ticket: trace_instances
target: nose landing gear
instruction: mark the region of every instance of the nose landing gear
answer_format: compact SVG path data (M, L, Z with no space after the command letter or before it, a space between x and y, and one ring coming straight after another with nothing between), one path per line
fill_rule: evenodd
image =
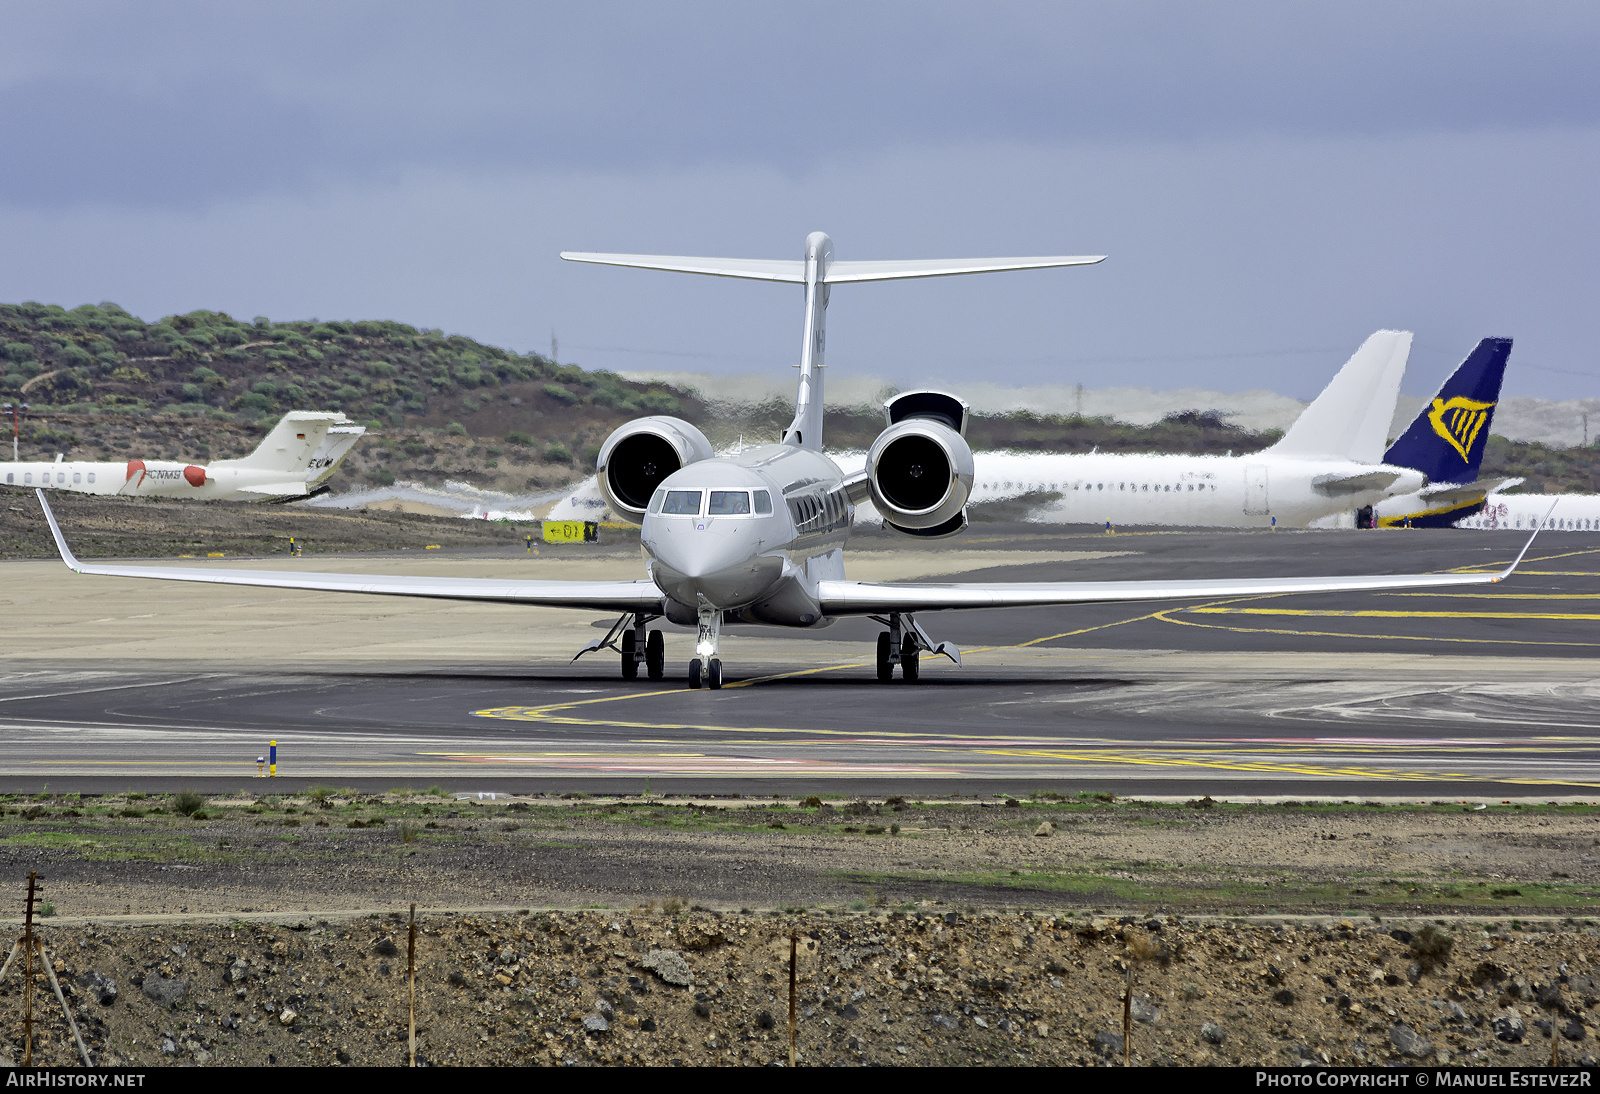
M720 624L723 613L718 609L703 607L698 612L698 630L695 657L689 664L689 688L698 690L703 684L713 690L721 689L723 681L722 664L717 655L720 637Z

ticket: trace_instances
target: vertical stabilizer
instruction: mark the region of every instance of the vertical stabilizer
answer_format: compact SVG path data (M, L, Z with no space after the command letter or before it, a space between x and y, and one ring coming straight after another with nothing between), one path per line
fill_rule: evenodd
M1279 455L1297 457L1326 457L1373 464L1381 462L1413 336L1405 331L1380 330L1368 338L1315 400L1299 416L1282 439L1266 451Z
M321 444L310 460L307 481L308 489L319 486L331 477L344 458L366 431L366 427L346 420L330 426Z
M307 480L313 458L322 446L330 428L345 421L344 415L338 413L297 411L286 414L250 455L234 460L216 461L210 466L214 469L228 467L237 469L282 472L286 478Z
M1384 462L1421 471L1431 483L1470 483L1477 477L1489 435L1493 412L1498 399L1512 344L1509 338L1484 338L1448 378L1417 417L1384 456Z
M804 265L806 304L806 314L794 419L783 435L783 443L804 448L821 449L824 406L823 370L825 363L825 322L829 291L826 281L829 267L833 260L832 240L823 232L813 232L807 238Z

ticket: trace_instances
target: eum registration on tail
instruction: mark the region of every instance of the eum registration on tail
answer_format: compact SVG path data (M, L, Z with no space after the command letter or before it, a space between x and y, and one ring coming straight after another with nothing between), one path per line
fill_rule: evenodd
M690 686L721 687L720 627L734 621L792 628L818 628L846 616L868 616L882 623L877 658L878 679L889 680L897 663L905 680L917 679L920 653L945 654L959 664L959 649L930 637L915 614L950 610L1210 598L1218 596L1425 588L1499 582L1517 563L1498 573L1159 581L984 583L882 583L845 580L843 552L858 503L869 497L889 525L913 536L940 538L962 531L973 478L972 454L964 439L965 403L942 392L909 392L890 402L888 426L868 451L864 469L848 475L822 450L824 323L830 287L843 283L1093 264L1099 256L835 263L829 237L813 232L799 261L567 254L573 260L802 284L806 308L795 416L780 443L753 447L720 459L696 426L672 417L647 417L618 428L603 445L598 460L599 481L614 511L640 523L647 576L631 582L377 576L82 563L73 556L41 491L39 496L64 563L83 574L322 591L516 603L622 613L610 633L581 652L610 647L620 655L623 677L636 678L641 663L652 680L664 676L664 636L648 625L657 619L698 626L693 656L687 663Z

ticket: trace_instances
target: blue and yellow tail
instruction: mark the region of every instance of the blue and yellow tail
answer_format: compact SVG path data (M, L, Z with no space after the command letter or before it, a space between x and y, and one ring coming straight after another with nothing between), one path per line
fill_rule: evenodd
M1384 463L1421 470L1430 483L1470 483L1476 479L1488 439L1493 412L1497 402L1512 343L1510 338L1484 338L1451 375L1419 415L1385 454Z

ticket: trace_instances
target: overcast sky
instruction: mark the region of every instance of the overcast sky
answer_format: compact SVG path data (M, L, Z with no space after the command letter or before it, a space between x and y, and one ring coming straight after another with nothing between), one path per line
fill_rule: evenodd
M828 230L842 259L1108 253L1100 267L839 288L830 307L829 365L898 381L1137 384L1314 394L1368 333L1386 325L1417 332L1406 390L1426 394L1482 335L1516 338L1506 393L1562 398L1600 394L1600 5L1589 3L920 3L470 3L0 4L0 301L117 302L148 319L205 306L250 318L390 318L546 353L555 330L563 359L592 367L741 372L784 369L798 357L802 301L793 287L564 264L560 249L798 258L807 231Z

